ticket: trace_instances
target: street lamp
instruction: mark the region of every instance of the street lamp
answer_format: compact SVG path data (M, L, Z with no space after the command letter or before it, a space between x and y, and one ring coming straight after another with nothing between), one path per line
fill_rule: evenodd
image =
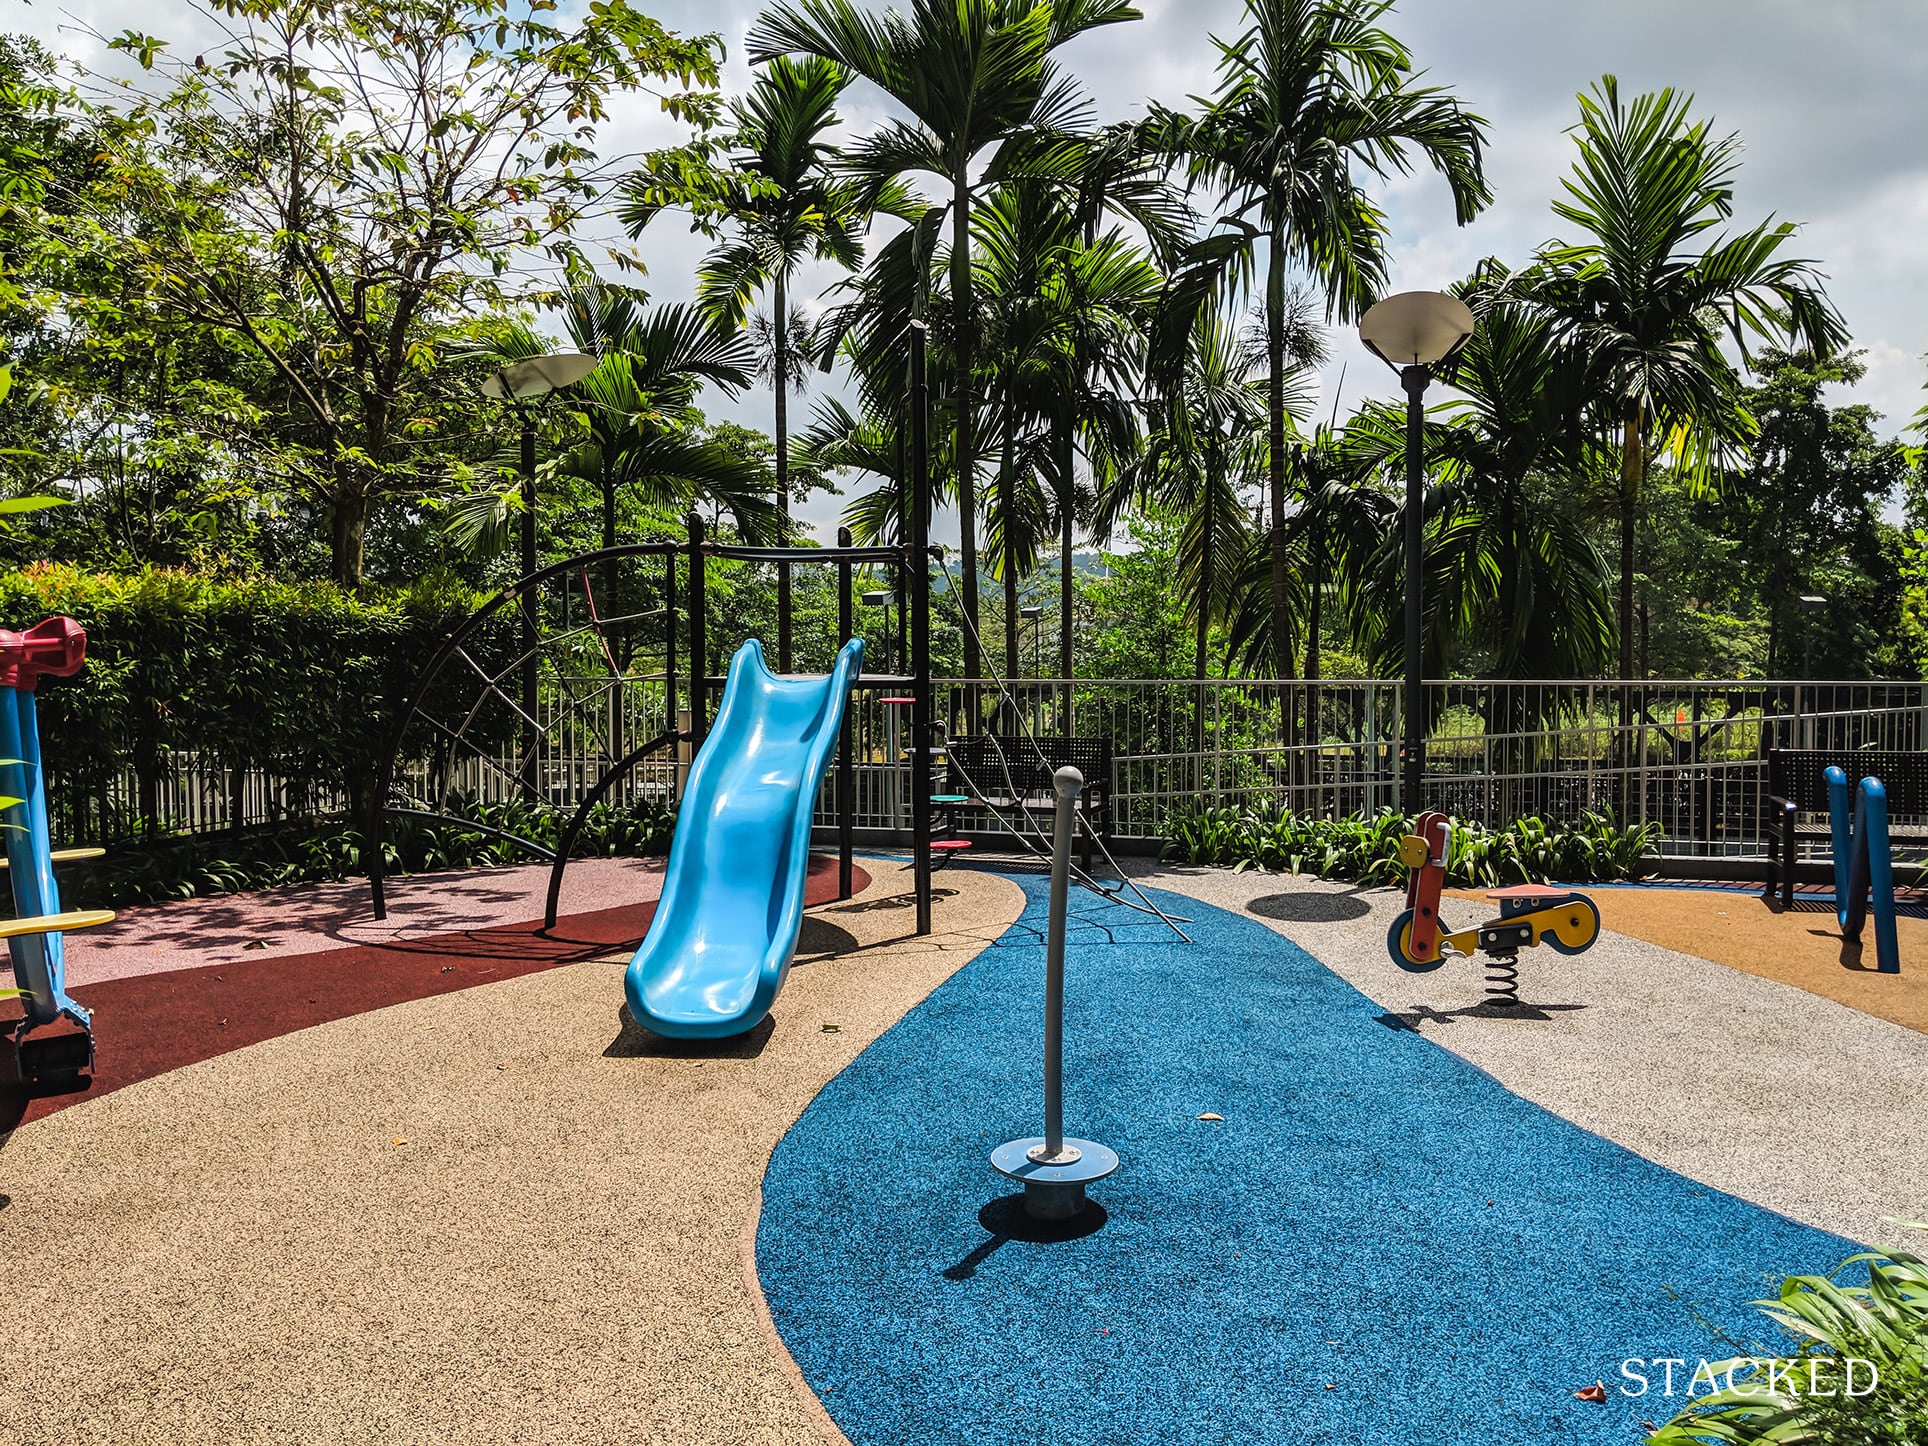
M891 635L890 629L891 617L890 609L893 599L892 592L881 589L866 592L861 596L864 604L871 607L881 607L884 611L884 623L882 655L880 662L880 671L888 671Z
M1043 728L1043 707L1045 690L1042 683L1041 646L1042 629L1040 623L1043 610L1040 605L1022 605L1019 610L1020 618L1032 625L1034 648L1034 705L1033 732L1041 732Z
M1043 610L1040 605L1026 605L1020 607L1020 618L1033 624L1034 646L1034 677L1041 678L1041 628L1035 626L1041 618Z
M1802 675L1804 679L1811 676L1811 646L1812 624L1809 615L1829 605L1830 599L1821 595L1798 595L1797 601L1803 614L1802 637Z
M535 412L525 403L581 380L595 368L598 358L580 353L563 353L523 359L502 367L481 381L479 391L488 398L510 402L518 414L521 434L520 458L522 509L520 528L521 576L526 578L536 570ZM526 595L520 598L522 667L521 694L525 741L522 775L525 794L534 802L537 731L537 664L535 656L535 616L533 600Z
M1401 807L1409 816L1418 812L1422 803L1424 752L1422 649L1422 545L1423 397L1434 367L1464 344L1474 333L1475 322L1469 308L1457 298L1438 292L1413 291L1386 298L1369 309L1360 321L1360 338L1367 348L1398 372L1407 397L1405 547L1405 677L1402 712L1402 746L1404 754Z

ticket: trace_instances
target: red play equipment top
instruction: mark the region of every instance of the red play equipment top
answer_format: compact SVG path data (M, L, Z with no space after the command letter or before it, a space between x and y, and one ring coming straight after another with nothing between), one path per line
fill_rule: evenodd
M32 692L42 674L64 677L75 674L85 661L86 633L74 619L62 615L47 619L22 633L0 629L0 686Z

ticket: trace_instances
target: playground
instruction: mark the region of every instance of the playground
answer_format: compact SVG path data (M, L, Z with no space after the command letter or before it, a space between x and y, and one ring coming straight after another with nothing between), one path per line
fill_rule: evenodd
M732 1040L668 1041L623 1016L624 937L512 966L492 930L538 913L541 869L399 884L383 938L322 890L132 910L71 952L77 992L98 1020L166 1010L183 1059L138 1081L39 1102L0 1150L9 1246L38 1266L15 1280L3 1409L23 1440L208 1439L771 1442L1004 1440L1003 1413L1022 1406L1038 1440L1317 1439L1322 1431L1457 1441L1624 1440L1662 1401L1572 1396L1631 1357L1716 1357L1763 1333L1747 1308L1772 1272L1820 1271L1921 1213L1924 1165L1904 1080L1928 1071L1928 1035L1796 986L1613 931L1619 891L1599 890L1608 931L1579 959L1528 951L1516 1017L1485 1012L1465 960L1418 976L1397 968L1382 945L1398 894L1249 873L1129 866L1193 942L1154 917L1075 890L1067 915L1066 1122L1124 1159L1070 1227L1031 1222L986 1158L993 1144L1035 1128L1048 886L1038 871L950 866L936 877L931 933L917 935L902 860L864 856L851 900L819 886L786 983L762 1026ZM285 1020L270 1038L231 1035L288 964L401 946L424 951L445 986L330 1003L326 1022ZM1655 889L1720 912L1767 909L1751 894ZM177 939L212 923L219 902L222 962L202 965ZM658 871L625 865L595 883L649 893ZM1472 922L1484 906L1447 895L1447 923ZM568 942L596 932L591 909L555 931Z
M846 614L829 671L774 673L755 638L718 679L693 660L679 678L673 615L656 678L660 730L591 780L556 845L517 865L63 913L57 874L90 851L56 849L49 828L34 706L41 678L86 665L84 632L68 618L1 638L12 700L0 769L21 820L10 832L10 1079L0 1085L0 1224L28 1269L12 1282L0 1411L21 1440L1048 1442L1423 1440L1622 1442L1688 1402L1634 1390L1626 1365L1775 1354L1754 1302L1786 1275L1824 1274L1860 1247L1905 1243L1901 1222L1928 1214L1914 1095L1895 1083L1928 1075L1928 909L1895 883L1881 783L1790 753L1779 881L1758 885L1449 888L1458 825L1422 811L1398 841L1399 890L1159 862L1112 849L1098 745L1017 730L954 740L935 713L925 587L912 587L908 674L868 675ZM532 789L548 740L607 713L607 692L535 707L557 640L590 634L616 669L588 577L609 554L570 561L485 604L426 666L367 829L414 816L467 827L450 798L465 767ZM599 801L658 755L681 759L675 833L667 858L573 858L569 845ZM886 694L910 848L858 847L851 720L865 691ZM1794 833L1827 786L1831 890L1806 876ZM915 552L845 546L784 561L899 566ZM617 550L666 575L687 553L695 577L707 542ZM589 624L537 606L538 583L582 588ZM521 646L476 661L491 620L510 619ZM426 774L402 770L412 730L432 739ZM704 658L700 586L688 598L691 660Z

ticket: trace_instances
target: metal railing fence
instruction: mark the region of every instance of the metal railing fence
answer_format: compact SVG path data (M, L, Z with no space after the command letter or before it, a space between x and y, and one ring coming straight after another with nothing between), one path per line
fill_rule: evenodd
M1689 857L1761 854L1768 750L1774 747L1928 750L1928 682L1657 681L1450 682L1428 683L1427 803L1468 819L1494 825L1531 813L1570 822L1586 810L1661 826L1663 852ZM1158 837L1170 812L1198 807L1261 807L1339 815L1396 805L1401 684L1382 680L1321 681L1042 679L1011 682L1016 719L991 680L939 680L939 716L952 732L977 723L1000 731L1111 737L1113 831L1123 839ZM501 802L519 795L527 775L545 802L572 807L612 763L663 730L666 695L660 679L587 677L546 684L539 717L544 726L534 768L526 775L507 728L500 746L473 751L452 769L429 757L406 760L398 781L402 792ZM233 769L194 751L169 754L152 795L166 830L203 833L345 811L342 791L288 786L268 768ZM884 701L897 689L873 684L855 693L849 714L858 828L909 829L908 706ZM114 842L137 834L140 792L132 770L122 769L80 799L66 799L50 771L57 831L69 840ZM609 794L612 805L675 799L687 749L649 757ZM819 804L819 822L834 823L834 770Z

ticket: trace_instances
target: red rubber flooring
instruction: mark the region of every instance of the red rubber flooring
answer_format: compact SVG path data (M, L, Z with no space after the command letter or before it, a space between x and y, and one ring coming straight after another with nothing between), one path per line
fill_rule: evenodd
M30 1097L11 1076L0 1081L0 1133L122 1086L307 1027L400 1003L601 957L641 942L657 905L653 900L562 917L554 930L543 931L539 920L450 933L391 944L361 946L138 975L76 987L70 992L93 1013L97 1068L87 1089L63 1095ZM827 903L837 896L837 860L812 854L806 884L806 905ZM870 882L867 872L855 866L853 887L859 891ZM0 1028L21 1016L10 1002ZM1 1069L11 1070L10 1050L0 1051Z

